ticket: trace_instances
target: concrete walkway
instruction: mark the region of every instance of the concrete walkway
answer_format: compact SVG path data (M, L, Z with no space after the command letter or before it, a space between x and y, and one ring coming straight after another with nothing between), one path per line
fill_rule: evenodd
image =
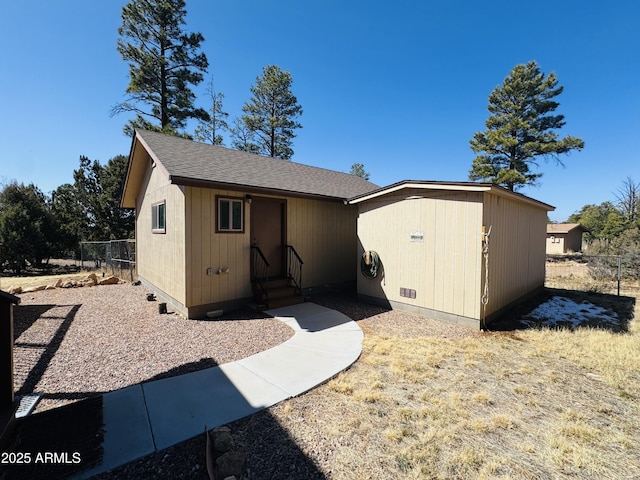
M356 323L341 313L312 303L304 303L265 312L288 325L295 331L294 336L283 344L238 361L175 377L148 382L108 393L103 396L104 454L102 462L93 468L79 473L73 479L84 479L119 466L203 433L206 427L210 429L250 415L288 398L302 394L345 369L357 360L361 352L363 333Z

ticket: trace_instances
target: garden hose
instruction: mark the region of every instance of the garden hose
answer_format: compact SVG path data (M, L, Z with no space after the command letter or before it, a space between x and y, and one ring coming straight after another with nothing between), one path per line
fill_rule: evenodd
M375 278L378 274L380 266L380 260L377 252L373 251L365 251L362 256L360 264L361 272L365 277L370 278Z

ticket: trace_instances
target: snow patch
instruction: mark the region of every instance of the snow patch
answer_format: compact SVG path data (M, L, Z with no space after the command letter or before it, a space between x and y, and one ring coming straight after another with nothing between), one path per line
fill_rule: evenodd
M586 323L596 323L599 325L619 325L619 320L617 314L588 302L577 303L573 300L566 297L554 296L546 302L540 305L535 309L523 318L524 323L530 324L541 324L545 326L550 326L567 325L576 327Z

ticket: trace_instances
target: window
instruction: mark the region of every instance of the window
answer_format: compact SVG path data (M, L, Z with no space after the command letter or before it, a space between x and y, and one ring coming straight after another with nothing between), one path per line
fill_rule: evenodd
M244 232L244 199L224 198L220 197L216 199L218 204L217 213L217 232L236 232L240 233Z
M164 201L152 204L152 233L166 233L165 225L165 221L166 201L162 200Z

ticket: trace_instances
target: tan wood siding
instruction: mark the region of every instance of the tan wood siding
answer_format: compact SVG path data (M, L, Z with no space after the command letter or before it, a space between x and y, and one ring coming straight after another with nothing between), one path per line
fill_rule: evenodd
M216 196L244 199L246 195L242 192L192 187L186 187L187 275L187 307L227 302L251 297L252 293L250 278L251 204L244 202L244 233L217 233L215 228L216 216ZM355 230L357 207L346 206L342 203L309 199L272 196L262 196L286 200L286 242L294 246L304 262L303 269L303 287L308 288L355 280L357 257L357 251ZM228 273L216 274L219 269L229 269ZM213 269L213 275L207 275L207 268Z
M536 289L544 285L545 261L546 210L500 196L486 193L484 203L484 223L487 228L492 227L489 243L489 301L486 314L490 315Z
M304 261L303 270L303 288L311 288L331 284L355 281L357 258L356 223L357 207L347 206L342 203L298 198L287 198L287 217L286 221L287 243L293 246Z
M566 233L561 232L555 233L548 233L546 239L546 253L551 254L560 254L580 252L582 249L582 232L578 227Z
M216 233L216 196L235 198L244 198L243 194L236 192L195 187L186 187L187 207L186 224L188 252L187 271L187 290L186 294L188 307L225 302L250 297L252 293L250 279L250 240L249 233L250 211L246 202L243 202L245 233ZM211 269L212 274L207 274L207 269ZM220 269L224 273L217 273Z
M143 181L143 186L140 191L144 192L144 196L138 198L136 208L136 236L138 247L136 262L138 275L181 303L185 302L185 199L180 187L170 184L165 172L161 169L152 166L151 160L147 158L147 168ZM165 216L166 222L165 233L153 233L151 219L152 205L165 200Z
M361 251L374 249L380 256L385 271L378 278L371 280L358 274L358 292L364 295L475 319L479 318L481 248L480 239L482 216L481 192L432 192L404 190L399 192L360 204L358 223L358 235ZM416 299L400 296L400 287L416 290ZM424 234L423 241L411 241L411 232L420 232Z

